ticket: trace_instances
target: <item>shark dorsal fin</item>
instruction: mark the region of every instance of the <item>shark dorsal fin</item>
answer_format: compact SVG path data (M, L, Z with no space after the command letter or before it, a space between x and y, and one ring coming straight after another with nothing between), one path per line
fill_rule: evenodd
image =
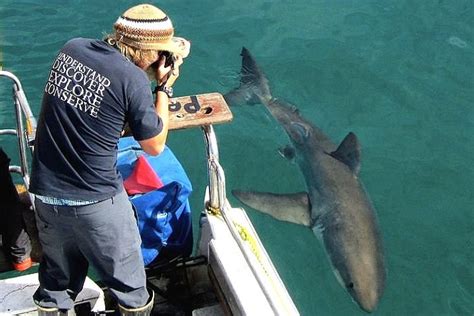
M358 175L360 168L360 145L356 136L354 133L350 132L344 139L339 146L336 151L332 152L331 155L332 156L347 165L351 169L354 174Z

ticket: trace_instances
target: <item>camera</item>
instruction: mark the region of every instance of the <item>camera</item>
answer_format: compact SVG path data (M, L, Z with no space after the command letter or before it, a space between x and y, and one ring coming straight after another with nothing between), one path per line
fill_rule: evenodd
M160 55L157 61L154 62L151 66L156 69L157 68L159 67L159 62L163 55L166 58L164 66L166 67L171 66L173 66L174 62L174 58L172 53L167 51L163 51L159 53L161 54Z
M161 59L161 56L165 56L166 60L165 63L165 67L172 66L174 63L174 58L172 53L167 51L162 51L160 55L160 57Z
M171 66L173 69L175 60L172 53L167 51L161 51L158 60L151 64L151 66L146 70L149 80L152 81L154 80L155 76L156 69L159 67L159 62L163 55L166 58L165 63L165 67Z

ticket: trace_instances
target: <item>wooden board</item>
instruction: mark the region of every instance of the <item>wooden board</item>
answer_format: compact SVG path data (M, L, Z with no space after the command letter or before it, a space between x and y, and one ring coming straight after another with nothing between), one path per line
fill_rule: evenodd
M169 110L170 116L169 129L172 130L196 127L207 125L224 123L232 121L233 116L223 96L219 93L208 93L196 95L173 98L170 101Z

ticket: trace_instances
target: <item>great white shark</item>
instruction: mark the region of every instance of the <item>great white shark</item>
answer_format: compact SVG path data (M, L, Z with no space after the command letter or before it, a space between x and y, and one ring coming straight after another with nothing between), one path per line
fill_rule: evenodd
M375 210L359 178L360 162L360 144L355 134L350 132L337 147L322 131L300 115L295 106L273 97L270 90L268 80L248 50L244 47L241 52L242 62L240 87L226 94L225 98L229 104L263 104L284 129L293 144L280 151L284 156L297 162L305 180L307 192L288 194L277 194L261 192L233 190L233 194L243 203L255 209L268 214L279 220L295 223L309 227L323 244L337 279L360 307L368 313L375 310L384 291L386 276L382 240Z

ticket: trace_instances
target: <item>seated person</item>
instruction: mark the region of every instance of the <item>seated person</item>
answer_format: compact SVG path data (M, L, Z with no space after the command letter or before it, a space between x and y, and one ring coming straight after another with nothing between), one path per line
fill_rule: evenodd
M30 256L31 248L31 244L30 239L26 231L25 224L22 213L26 206L20 201L20 197L14 184L9 169L10 159L0 146L0 219L0 233L2 236L2 241L4 252L6 256L15 270L20 271L26 270L32 266L32 261Z

